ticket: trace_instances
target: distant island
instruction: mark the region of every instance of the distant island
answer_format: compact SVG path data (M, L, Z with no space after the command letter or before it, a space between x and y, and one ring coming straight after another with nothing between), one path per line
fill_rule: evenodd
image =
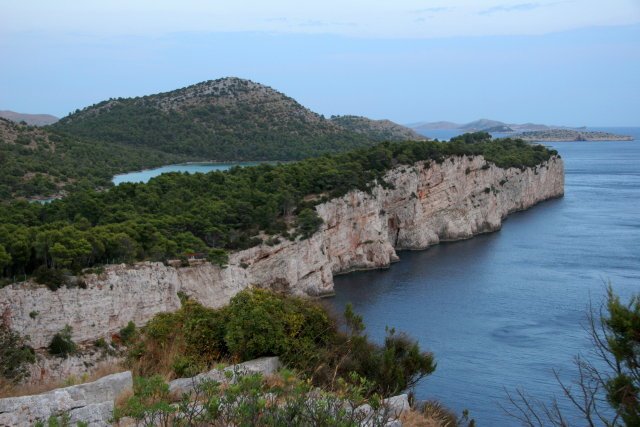
M487 119L480 119L464 124L445 121L412 123L405 126L428 136L430 131L450 130L464 133L473 132L505 133L514 138L520 138L526 141L548 142L577 141L630 141L635 139L630 136L598 131L588 131L586 127L571 127L530 123L516 124Z
M432 130L459 130L467 132L485 131L486 132L516 132L535 131L551 129L571 129L563 126L552 126L548 125L531 123L515 124L511 124L495 120L487 119L480 119L467 123L456 123L447 121L429 122L420 122L407 124L406 126L419 132L426 132Z
M600 131L588 131L564 129L548 129L550 130L530 131L513 135L526 141L547 142L578 141L632 141L634 138L630 136L614 134Z
M59 120L58 117L48 114L35 114L19 113L14 111L8 110L0 110L0 117L18 123L23 122L28 125L33 126L44 126L52 124Z

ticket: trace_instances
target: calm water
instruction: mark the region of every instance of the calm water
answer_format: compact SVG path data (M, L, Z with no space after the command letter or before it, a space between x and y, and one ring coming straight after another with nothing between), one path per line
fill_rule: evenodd
M179 164L163 166L158 168L139 171L118 175L115 175L112 181L115 185L118 185L125 182L132 182L136 183L140 182L144 183L148 182L151 178L155 177L163 173L174 172L205 173L217 170L227 170L234 166L251 166L259 164L259 162L246 162L242 163L199 163Z
M369 336L382 340L386 324L408 332L425 348L434 352L438 363L436 372L417 387L418 399L436 398L457 411L468 408L481 426L509 426L518 424L499 409L498 402L505 402L505 389L525 388L529 393L544 400L560 392L552 376L552 368L560 369L563 377L572 377L572 356L589 351L589 342L582 328L586 307L590 299L600 302L605 288L603 281L611 280L616 291L624 297L640 290L640 128L604 129L634 135L636 142L573 142L552 144L564 157L566 172L565 197L543 203L527 211L510 216L501 231L460 242L440 245L425 251L400 253L401 261L387 270L351 274L336 278L336 297L330 300L337 310L342 310L348 301L364 316Z

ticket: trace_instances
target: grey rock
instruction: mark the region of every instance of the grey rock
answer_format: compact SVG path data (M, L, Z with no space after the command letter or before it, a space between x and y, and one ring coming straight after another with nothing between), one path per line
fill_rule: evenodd
M122 393L132 390L133 386L131 372L124 372L106 376L94 382L67 387L36 395L0 399L0 426L29 425L39 420L45 421L52 415L67 413L78 421L85 421L95 423L91 425L107 425L112 415L114 400Z
M392 418L398 418L406 411L410 410L410 406L407 393L399 395L384 399L383 403L388 409Z
M108 402L96 403L72 410L69 413L71 425L75 425L79 422L85 422L91 427L103 427L112 426L112 421L114 408L114 404L113 400Z
M274 374L280 369L281 365L278 357L265 357L226 367L223 369L216 369L188 378L181 378L174 380L169 383L169 389L170 393L177 395L190 392L201 382L207 380L212 380L220 383L233 382L237 375L245 375L255 373L259 373L266 376Z

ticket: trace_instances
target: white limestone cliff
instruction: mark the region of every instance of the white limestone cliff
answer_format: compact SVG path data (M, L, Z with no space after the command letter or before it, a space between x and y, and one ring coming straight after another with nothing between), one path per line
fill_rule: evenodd
M563 161L557 156L534 168L500 168L488 163L480 156L450 157L440 164L432 161L397 167L386 174L384 180L388 185L378 185L369 193L355 191L316 206L317 212L324 222L319 231L308 239L294 242L286 240L274 246L262 245L231 254L228 267L222 268L206 263L180 268L145 262L133 266L117 265L107 266L101 275L90 274L85 277L87 288L60 289L52 292L43 286L30 283L16 284L0 289L0 317L14 330L23 335L29 335L34 348L46 348L53 336L68 323L72 328L75 342L87 342L116 333L130 321L142 326L157 313L180 308L179 290L209 307L221 307L240 291L252 285L275 289L297 295L321 296L333 293L333 275L355 270L387 267L398 259L396 249L423 249L443 241L466 239L477 234L498 230L504 218L511 212L526 209L542 201L564 195Z

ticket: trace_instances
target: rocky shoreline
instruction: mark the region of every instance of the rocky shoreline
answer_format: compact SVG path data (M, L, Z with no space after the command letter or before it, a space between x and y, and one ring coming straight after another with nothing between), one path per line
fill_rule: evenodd
M32 347L46 348L55 334L68 324L73 328L73 340L79 343L90 343L100 338L110 338L131 321L141 327L157 313L177 310L180 306L179 291L209 307L222 307L237 293L251 285L302 296L320 296L333 294L333 275L356 270L387 267L399 258L395 250L424 249L443 241L459 240L499 229L504 218L510 213L528 208L544 200L562 196L564 192L564 173L562 161L557 155L537 167L503 169L489 163L481 156L449 157L440 163L432 161L397 167L385 174L385 186L377 185L369 192L355 191L316 206L316 210L324 222L319 231L307 240L284 241L272 246L264 244L231 254L228 267L223 268L204 262L185 267L174 267L158 263L144 262L132 266L122 265L107 266L102 273L85 275L86 289L62 288L55 292L29 281L0 288L0 314L10 328L22 335L30 335Z

